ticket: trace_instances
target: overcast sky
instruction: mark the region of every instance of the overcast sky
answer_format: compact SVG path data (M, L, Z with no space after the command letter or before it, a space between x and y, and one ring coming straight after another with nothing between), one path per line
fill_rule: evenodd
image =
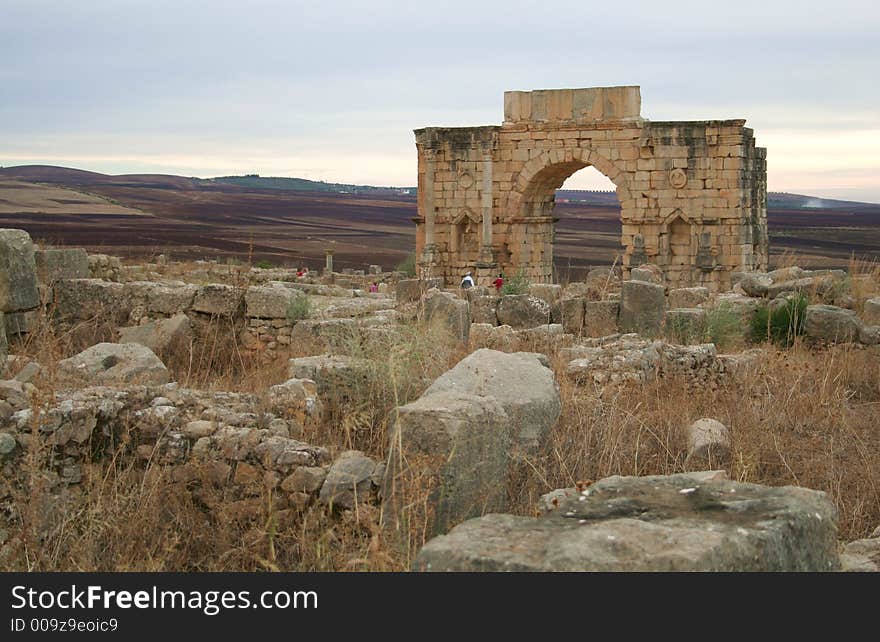
M641 84L643 117L656 120L745 118L768 153L769 189L880 202L880 2L847 0L619 2L416 1L311 2L144 0L0 0L0 165L39 163L72 166L111 173L158 172L196 176L253 173L383 185L413 185L417 174L413 129L431 125L501 124L504 90ZM568 187L603 186L584 171L569 180Z

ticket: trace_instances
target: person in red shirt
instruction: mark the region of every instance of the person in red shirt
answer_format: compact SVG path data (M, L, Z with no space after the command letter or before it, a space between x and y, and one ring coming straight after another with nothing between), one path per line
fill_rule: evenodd
M498 277L493 282L496 289L496 291L500 292L504 282L503 273L499 273Z

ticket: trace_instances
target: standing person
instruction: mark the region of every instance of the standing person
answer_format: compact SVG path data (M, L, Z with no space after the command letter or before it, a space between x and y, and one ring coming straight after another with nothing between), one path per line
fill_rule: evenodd
M495 279L493 283L496 289L496 291L500 293L504 283L504 277L503 273L499 273L497 278Z
M463 290L466 290L474 287L475 283L471 275L471 271L468 271L462 280L460 285Z
M374 281L369 287L369 292L372 293L378 293L378 283Z

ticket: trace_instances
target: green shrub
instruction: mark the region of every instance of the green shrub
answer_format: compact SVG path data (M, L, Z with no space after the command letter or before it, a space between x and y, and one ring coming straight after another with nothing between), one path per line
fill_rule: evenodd
M274 267L274 266L270 261L264 260L259 260L255 265L256 268L261 269L270 269Z
M688 345L702 341L705 333L705 316L701 323L694 323L693 319L682 316L675 316L669 319L666 329L667 335L676 343L682 345Z
M722 303L715 307L707 310L705 318L705 329L706 339L720 349L724 349L743 341L743 322L741 314L731 305L727 303Z
M410 252L404 260L396 267L396 271L401 272L410 277L416 277L416 257L415 252Z
M296 321L305 319L309 317L311 312L311 302L308 296L299 296L292 301L288 306L286 313L287 319L290 321Z
M520 269L515 276L509 278L505 278L500 293L503 295L511 295L528 294L530 283L523 269Z
M801 293L787 300L785 305L772 310L768 308L761 308L754 316L751 326L751 339L756 342L770 340L782 346L788 347L793 343L795 338L803 333L806 308L808 304L807 298Z

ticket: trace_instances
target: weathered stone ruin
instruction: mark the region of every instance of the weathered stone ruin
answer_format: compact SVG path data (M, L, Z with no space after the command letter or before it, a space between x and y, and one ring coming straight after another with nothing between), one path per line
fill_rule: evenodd
M157 266L127 266L112 257L100 261L80 250L37 250L23 231L1 230L0 302L7 319L0 346L11 345L0 384L0 472L10 485L34 459L41 461L43 481L56 501L45 515L47 529L62 522L64 501L84 485L93 467L125 457L145 473L160 470L184 491L231 519L254 519L270 491L280 529L305 510L318 510L331 521L378 514L375 527L401 533L417 520L430 540L415 558L414 570L876 570L880 565L880 537L864 538L838 550L835 507L823 493L799 488L762 486L729 481L722 470L647 477L610 477L584 487L555 489L540 499L537 517L513 515L522 471L547 454L549 440L574 395L598 404L622 391L667 380L683 391L716 391L733 382L755 378L771 347L751 336L752 318L805 296L802 339L809 350L841 349L880 352L880 285L875 276L795 268L731 273L732 291L719 293L707 286L682 287L658 266L592 270L581 283L533 283L521 294L503 295L480 285L465 293L436 279L422 280L381 273L385 293L364 293L361 286L375 275L330 273L305 280L287 269L228 271L209 265L197 276L167 278ZM409 344L394 344L408 331L426 340L428 353L445 345L455 357L429 376L405 382L415 393L400 402L394 393L385 398L390 415L378 448L322 441L329 431L354 433L372 386L391 376L390 359L408 359ZM219 338L238 359L249 359L276 374L258 394L201 388L174 381L181 358ZM736 424L700 413L678 426L674 470L701 471L730 466L736 451ZM49 327L72 341L57 361L22 356L30 338ZM0 562L8 549L4 540L16 513L0 495ZM716 345L720 317L730 347ZM208 498L208 489L222 489L223 502Z
M766 270L768 257L766 210L766 150L755 146L754 136L743 120L657 122L642 118L639 86L595 88L504 92L504 123L499 126L467 127L431 127L415 130L418 155L418 213L416 250L425 277L439 277L456 284L469 269L488 283L500 270L511 275L522 269L533 283L550 283L553 279L554 193L571 174L591 165L614 182L621 208L624 272L648 262L660 266L671 286L703 285L717 291L729 288L733 271Z

